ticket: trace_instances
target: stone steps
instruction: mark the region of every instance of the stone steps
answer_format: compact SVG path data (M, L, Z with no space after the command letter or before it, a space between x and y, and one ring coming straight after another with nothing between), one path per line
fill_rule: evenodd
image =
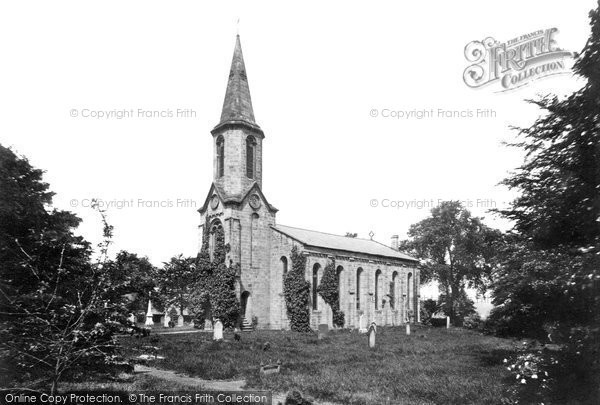
M243 332L247 332L255 330L254 329L254 328L250 320L249 320L245 317L243 318L242 319L242 324L241 329Z

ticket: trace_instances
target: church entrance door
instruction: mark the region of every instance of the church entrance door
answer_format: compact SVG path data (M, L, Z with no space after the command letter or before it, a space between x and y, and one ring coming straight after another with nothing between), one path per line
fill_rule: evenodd
M248 304L250 293L249 291L244 291L241 295L241 315L244 319L246 316L246 312Z

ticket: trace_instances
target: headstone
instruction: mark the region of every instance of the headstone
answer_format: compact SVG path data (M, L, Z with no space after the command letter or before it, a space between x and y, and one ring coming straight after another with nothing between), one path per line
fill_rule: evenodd
M183 315L179 314L181 315L178 315L177 326L179 327L183 327L184 325L184 319Z
M366 325L366 320L364 316L365 315L360 315L359 318L359 333L365 333L367 332Z
M446 318L446 328L448 329L450 326L450 318L448 315Z
M223 325L221 321L219 320L217 320L214 325L213 334L213 340L222 340L223 338Z
M375 323L372 323L368 331L368 339L370 349L375 347L376 334L376 330Z
M170 325L171 318L168 313L169 312L165 312L163 324L164 327L169 327Z
M406 323L406 335L410 335L410 324L408 323Z
M204 323L204 330L208 331L213 330L213 326L212 322L208 319L206 319Z
M260 373L264 375L279 373L280 373L281 367L281 361L279 360L274 364L266 364L266 365L261 362L260 369Z
M152 307L151 301L149 299L148 306L148 311L147 309L146 317L145 326L153 326L154 324L153 320Z
M328 325L326 324L319 324L318 329L318 339L320 340L324 338L328 337L328 330L329 332Z

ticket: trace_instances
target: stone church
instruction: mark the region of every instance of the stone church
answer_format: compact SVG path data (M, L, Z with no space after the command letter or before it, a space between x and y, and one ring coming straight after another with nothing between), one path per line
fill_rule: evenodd
M398 237L394 236L390 247L369 239L353 238L278 224L276 220L277 209L269 202L263 190L262 177L263 172L262 155L265 134L255 120L239 35L237 37L220 120L211 132L213 139L213 182L203 205L200 209L200 236L207 226L209 237L217 229L221 228L230 247L227 260L242 265L238 292L245 321L256 318L258 328L285 329L289 327L283 293L283 276L291 267L290 254L293 246L297 246L307 259L305 279L311 284L310 314L312 327L325 323L332 327L332 311L316 291L328 260L335 259L340 289L340 308L345 314L345 327L358 327L361 314L365 323L375 322L379 325L394 325L419 321L419 272L417 260L398 251Z

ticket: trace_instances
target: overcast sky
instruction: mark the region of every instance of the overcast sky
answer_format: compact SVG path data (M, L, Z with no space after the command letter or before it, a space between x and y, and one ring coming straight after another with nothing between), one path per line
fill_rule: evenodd
M240 33L256 119L265 132L263 190L270 203L278 208L277 223L339 234L351 231L387 244L394 233L404 238L410 225L428 216L431 200L456 199L466 201L474 215L484 216L487 224L504 229L511 225L486 213L486 208L504 206L514 195L496 184L521 163L521 152L501 145L515 137L508 125L529 126L540 112L522 100L550 92L565 95L583 84L569 74L550 77L511 92L496 93L497 88L470 89L463 81L465 44L491 36L501 42L542 29L557 27L556 43L567 51L581 51L589 35L588 13L596 1L518 1L324 2L71 1L3 2L0 6L0 142L29 158L33 165L46 171L45 178L55 193L54 207L73 211L84 220L78 231L95 244L101 239L101 222L89 205L91 197L116 205L107 210L109 222L115 227L113 254L122 249L148 256L157 265L176 254L196 255L200 208L212 181L212 138L209 132L219 121L237 29ZM495 118L439 118L437 110L452 111L494 110ZM382 117L384 111L434 110L434 117L400 119ZM83 117L83 112L132 110L134 117L120 119ZM174 117L156 118L137 117L139 111L171 111ZM411 207L391 208L391 201L412 201ZM192 110L189 117L177 117L177 110Z

